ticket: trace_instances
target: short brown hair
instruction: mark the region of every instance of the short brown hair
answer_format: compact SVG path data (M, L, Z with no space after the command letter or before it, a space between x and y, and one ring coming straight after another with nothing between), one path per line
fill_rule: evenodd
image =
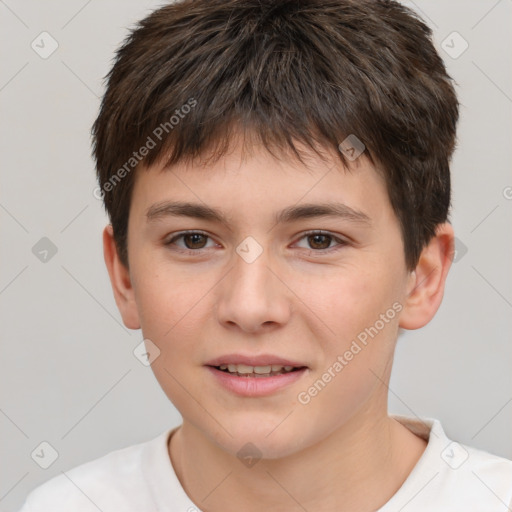
M117 52L115 62L106 78L107 86L98 116L92 129L94 154L101 195L111 222L121 261L128 267L127 232L134 175L141 161L148 166L163 159L167 165L210 154L219 159L227 150L235 128L252 133L272 153L272 148L289 149L302 161L294 141L302 142L319 154L316 145L335 148L343 165L350 165L337 146L352 133L367 147L365 153L384 175L392 207L400 223L408 270L414 270L423 247L432 239L437 225L448 220L450 201L450 160L454 149L459 106L452 82L431 40L432 30L411 10L392 0L181 0L158 9L137 24Z

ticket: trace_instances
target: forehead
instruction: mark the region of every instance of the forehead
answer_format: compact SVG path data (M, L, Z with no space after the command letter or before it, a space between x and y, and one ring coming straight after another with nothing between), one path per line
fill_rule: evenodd
M207 158L182 161L167 167L161 164L157 164L137 170L132 197L132 207L149 222L169 214L182 214L219 222L228 222L230 212L234 215L248 214L254 217L269 213L275 222L288 221L325 214L335 214L354 222L370 222L372 217L388 203L386 188L382 175L364 155L350 163L350 168L345 168L338 156L326 150L321 157L309 148L300 147L302 162L292 154L272 155L265 147L254 145L247 152L242 144L232 146L230 151L213 161Z

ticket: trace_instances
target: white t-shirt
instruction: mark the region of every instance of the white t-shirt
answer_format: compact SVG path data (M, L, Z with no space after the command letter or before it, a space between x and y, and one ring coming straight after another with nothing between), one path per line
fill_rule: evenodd
M167 442L176 427L149 441L114 451L102 457L76 467L51 479L35 489L29 494L20 512L119 512L201 512L184 491L175 473L168 453ZM421 420L397 415L391 415L415 434L428 441L426 449L406 480L394 496L376 512L503 512L512 510L512 461L449 440L438 420L427 418Z

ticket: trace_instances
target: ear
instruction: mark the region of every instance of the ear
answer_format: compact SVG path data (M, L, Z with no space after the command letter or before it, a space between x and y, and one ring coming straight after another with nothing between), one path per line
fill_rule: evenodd
M111 223L105 227L103 234L103 239L104 257L113 290L115 300L122 317L125 326L130 329L140 329L140 323L137 306L135 300L135 296L128 268L120 260L113 234L113 229Z
M446 279L454 256L454 232L450 223L444 223L437 226L436 234L422 251L417 266L410 276L408 293L400 316L399 327L412 330L420 328L427 324L434 316L440 305L443 297Z

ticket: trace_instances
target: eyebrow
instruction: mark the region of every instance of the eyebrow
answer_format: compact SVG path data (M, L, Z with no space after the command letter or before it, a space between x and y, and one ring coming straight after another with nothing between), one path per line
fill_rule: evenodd
M371 220L369 216L363 212L352 208L342 203L330 203L315 204L311 203L291 206L284 209L276 214L274 218L275 224L289 223L297 220L320 217L332 217L341 218L356 223L371 225ZM147 210L146 214L147 222L152 222L170 216L182 216L217 222L227 225L229 225L229 221L221 211L203 204L177 201L164 201L150 206Z

